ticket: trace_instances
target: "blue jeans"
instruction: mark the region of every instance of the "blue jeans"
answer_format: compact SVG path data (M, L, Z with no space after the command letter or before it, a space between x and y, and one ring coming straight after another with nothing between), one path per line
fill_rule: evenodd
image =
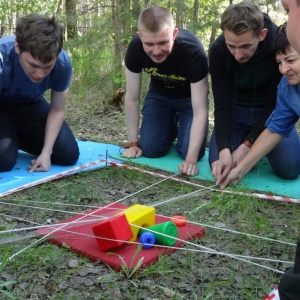
M36 102L12 104L0 102L0 172L9 171L14 167L18 156L18 149L37 156L41 153L43 147L44 141L46 121L48 115L50 104L43 98ZM53 151L51 157L51 162L60 165L73 165L77 162L79 155L79 149L76 141L70 129L64 120L60 131L54 144Z
M267 156L270 164L274 172L280 177L287 179L292 179L297 178L300 174L300 142L296 128L294 127L289 137L282 140ZM263 108L251 108L235 105L232 106L232 148L229 150L233 151L237 149L251 130L253 122L258 118L259 118ZM209 162L210 166L215 161L219 159L219 152L216 141L215 129L213 131L210 142L209 151Z
M190 138L190 131L193 118L193 111L190 97L188 98L175 99L164 96L150 89L147 94L144 100L144 105L142 111L143 116L140 131L140 138L139 142L144 156L152 158L165 156L170 148L173 141L177 138L176 150L184 160L187 156ZM198 156L198 160L204 157L207 132L206 130L205 140L203 142Z

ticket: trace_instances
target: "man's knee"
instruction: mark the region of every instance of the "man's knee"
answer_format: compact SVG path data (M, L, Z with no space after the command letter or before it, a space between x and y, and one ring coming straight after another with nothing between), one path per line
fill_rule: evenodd
M77 143L75 143L77 144L71 147L68 147L64 149L60 149L60 151L56 151L52 154L51 159L52 163L65 166L70 166L74 165L78 161L80 153L79 154L79 149Z
M167 147L160 145L151 145L147 144L149 145L141 145L141 149L144 157L151 158L156 158L161 157L165 155L166 155L169 150L169 147Z
M4 157L2 156L0 160L0 172L7 172L12 170L16 163L16 160L18 159L11 157Z
M205 155L205 146L203 145L200 149L199 153L198 154L197 161L200 161ZM177 148L177 151L178 153L182 158L183 159L185 160L187 156L188 152L188 147L186 147L185 151L181 151L181 150Z
M17 146L15 141L9 138L6 138L1 140L0 145L0 172L6 172L12 170L16 163L18 155L18 151Z
M277 176L281 177L282 179L289 180L296 179L300 175L300 171L299 168L289 168L291 169L281 170L274 170Z

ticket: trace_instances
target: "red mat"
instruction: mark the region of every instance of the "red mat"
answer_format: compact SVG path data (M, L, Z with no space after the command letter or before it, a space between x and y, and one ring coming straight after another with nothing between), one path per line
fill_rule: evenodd
M46 236L54 243L60 245L64 244L69 246L71 251L73 251L80 255L87 257L93 260L99 260L104 263L117 270L121 270L121 265L125 262L128 269L133 269L142 257L144 257L142 266L140 268L142 269L159 260L160 255L173 253L177 249L163 248L158 246L148 249L143 249L134 257L134 253L138 246L137 244L130 244L126 243L121 246L105 251L101 251L98 246L96 239L93 234L92 227L97 224L99 220L107 218L129 207L122 204L116 203L111 205L94 209L65 220L56 224L57 228L53 227L42 228L36 231L37 235ZM191 240L196 238L200 238L205 235L205 229L199 226L187 224L178 228L178 238L182 240ZM168 217L156 216L156 224L169 221ZM177 241L174 247L180 247L184 241ZM116 253L113 255L107 253Z

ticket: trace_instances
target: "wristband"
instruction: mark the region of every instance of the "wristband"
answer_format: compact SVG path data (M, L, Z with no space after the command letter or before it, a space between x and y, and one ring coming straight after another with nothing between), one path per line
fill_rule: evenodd
M132 147L139 147L139 142L131 142L129 143L125 146L123 147L126 149Z
M253 147L252 146L252 144L248 141L246 140L242 143L245 145L249 148Z

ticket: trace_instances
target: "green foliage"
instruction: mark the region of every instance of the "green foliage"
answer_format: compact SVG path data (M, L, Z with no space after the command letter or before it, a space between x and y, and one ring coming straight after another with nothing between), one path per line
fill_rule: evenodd
M116 84L122 84L126 82L125 78L124 80L124 75L122 70L117 72L116 72L115 76L114 81Z
M5 290L16 282L14 281L4 281L0 280L0 297L1 295L1 294L9 299L16 299L12 293L11 293L7 290ZM9 261L9 256L8 247L5 247L5 248L2 255L2 259L0 263L0 275L4 270Z
M0 0L0 20L1 28L3 35L10 35L14 34L15 21L15 17L25 15L31 13L39 13L51 16L52 15L56 15L57 8L60 2L59 0L42 1L32 0L25 0L21 1L15 0Z
M100 95L101 99L97 98L99 102L105 102L108 94L113 95L115 83L122 84L123 82L122 77L123 71L117 69L118 63L115 58L114 53L113 37L99 28L97 28L89 31L81 37L76 39L67 41L64 47L68 52L71 58L73 66L73 83L71 87L72 91L82 101L87 101L87 96L92 98L93 100ZM99 89L104 92L99 93Z
M133 266L134 261L137 255L142 249L142 245L141 244L137 246L132 257L131 262L129 266L127 265L124 259L121 255L115 254L117 253L108 252L107 255L117 255L121 262L122 262L121 267L121 273L125 275L128 279L130 278L139 270L143 263L144 257L140 258L136 264L137 265Z

